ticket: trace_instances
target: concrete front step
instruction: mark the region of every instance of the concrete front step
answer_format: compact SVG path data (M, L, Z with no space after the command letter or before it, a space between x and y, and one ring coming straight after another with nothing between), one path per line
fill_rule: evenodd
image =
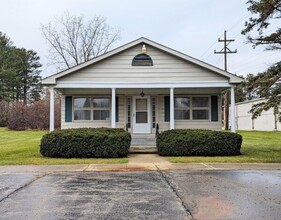
M155 146L131 146L129 150L130 153L157 153L157 147Z
M159 152L156 150L131 150L130 148L129 153L132 154L156 154Z
M130 149L135 150L157 150L157 147L155 146L133 146L131 145Z
M131 146L156 146L156 141L139 140L135 141L137 140L133 140L131 143Z
M154 134L133 134L132 137L131 146L156 146L156 139Z

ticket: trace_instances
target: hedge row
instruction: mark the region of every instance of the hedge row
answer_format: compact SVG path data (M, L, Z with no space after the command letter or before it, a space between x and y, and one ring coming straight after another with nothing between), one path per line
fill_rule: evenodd
M122 129L100 128L81 128L77 129L67 129L58 131L54 131L47 134L42 137L40 148L41 155L48 157L63 158L109 158L126 157L128 154L131 141L131 137L130 133L125 131Z
M159 155L164 156L218 156L241 155L240 151L242 142L242 136L238 134L219 131L206 130L192 129L178 129L174 130L170 130L162 132L158 135L156 142Z

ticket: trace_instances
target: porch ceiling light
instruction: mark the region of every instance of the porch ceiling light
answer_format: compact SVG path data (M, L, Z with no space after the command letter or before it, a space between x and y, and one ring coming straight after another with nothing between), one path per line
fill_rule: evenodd
M140 94L141 97L144 97L145 93L144 95L143 89L142 92Z

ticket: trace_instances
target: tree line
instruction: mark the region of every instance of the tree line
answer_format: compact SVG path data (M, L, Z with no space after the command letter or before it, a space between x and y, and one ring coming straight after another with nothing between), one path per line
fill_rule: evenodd
M0 101L4 101L9 102L17 101L17 102L21 101L26 104L33 101L40 100L42 92L42 87L40 83L41 79L40 72L41 72L40 68L43 66L39 63L40 58L35 51L31 50L27 50L24 48L19 48L15 47L9 37L8 37L0 31Z
M27 121L33 121L31 120L37 117L29 110L36 107L38 101L42 99L43 91L41 83L40 69L42 66L40 63L40 58L36 52L32 50L28 50L24 48L17 48L6 34L0 32L0 126L7 126L12 129L19 130L27 129L33 127L39 128L34 122L32 126L27 126Z
M40 58L35 51L15 47L9 37L0 31L0 126L6 126L11 129L15 130L36 129L48 129L49 123L49 96L48 91L43 89L41 83L41 69ZM87 21L83 16L72 16L66 12L62 17L58 18L46 25L41 25L42 34L49 46L50 52L49 57L52 64L60 70L74 66L100 55L106 53L119 38L120 30L109 25L104 17L96 16L92 19ZM55 106L55 127L60 129L60 95L56 93Z

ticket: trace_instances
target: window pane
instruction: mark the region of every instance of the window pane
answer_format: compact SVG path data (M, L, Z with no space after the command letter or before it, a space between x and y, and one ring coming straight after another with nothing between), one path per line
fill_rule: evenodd
M74 120L91 120L91 111L89 110L75 110L74 113Z
M195 107L208 107L209 105L209 98L207 97L193 97L192 100L192 106Z
M174 118L177 120L186 120L190 119L190 111L188 110L175 110L174 114Z
M109 114L109 110L101 110L101 120L109 120L110 118Z
M190 98L175 98L175 104L174 102L175 108L180 108L189 107L190 105Z
M148 119L147 121L147 112L136 112L136 123L147 123Z
M94 110L93 113L93 120L109 120L110 118L109 113L110 115L109 110Z
M193 119L196 120L208 119L209 117L209 111L207 110L193 110L192 113Z
M101 111L99 110L94 110L93 113L93 120L101 120Z
M147 110L147 99L136 99L136 110Z
M94 98L93 101L93 107L100 108L106 108L110 107L110 100L107 98Z
M76 108L80 108L91 107L90 101L91 103L91 98L74 98L74 107Z

